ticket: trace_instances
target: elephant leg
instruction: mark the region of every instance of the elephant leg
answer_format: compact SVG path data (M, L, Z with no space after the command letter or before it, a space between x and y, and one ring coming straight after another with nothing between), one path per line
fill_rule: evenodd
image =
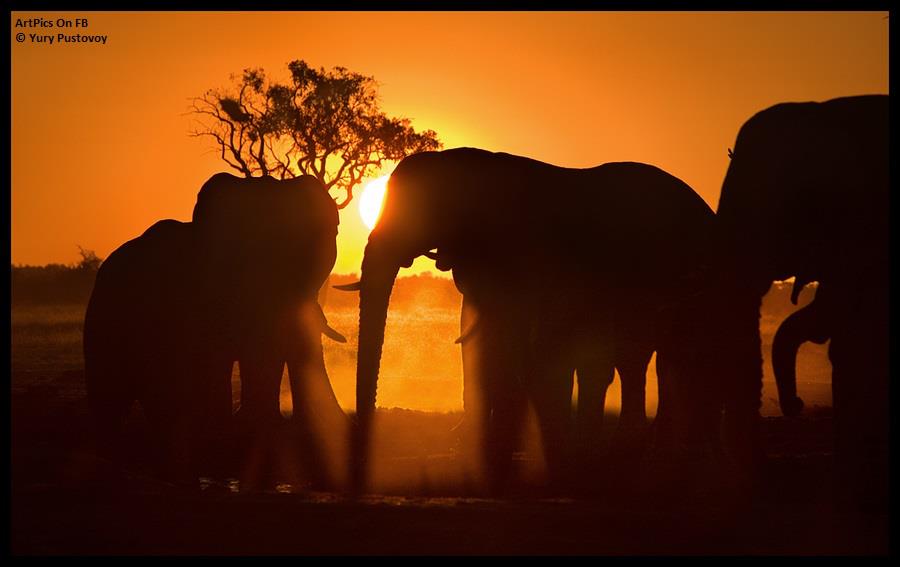
M220 435L228 428L233 412L233 400L232 379L233 361L227 357L214 357L207 363L205 371L207 376L206 382L209 386L209 394L208 398L210 431L214 435Z
M461 343L463 378L463 396L464 418L455 428L459 435L463 462L468 472L478 477L485 464L479 461L479 449L483 444L485 434L489 428L492 410L491 395L485 375L482 357L486 355L483 351L483 345L477 332ZM462 333L473 323L467 320L464 302Z
M761 434L762 348L759 329L760 298L727 306L729 315L727 323L720 330L719 344L727 344L728 359L723 359L721 353L713 353L720 357L709 365L705 359L694 365L699 371L693 375L679 375L679 380L689 380L695 397L703 403L695 406L701 430L705 428L703 421L720 418L722 444L733 465L737 467L737 475L754 484L760 479L765 457ZM707 409L725 410L720 415L710 416ZM680 381L678 391L682 390Z
M119 459L125 446L123 437L126 419L131 406L135 399L135 393L129 383L135 376L129 376L135 369L128 369L123 365L113 364L106 360L87 360L85 366L85 373L89 400L96 434L98 455L115 461ZM104 353L103 358L115 358Z
M476 373L476 358L478 354L478 345L477 334L466 336L475 323L477 318L476 310L464 296L462 304L460 323L460 337L466 337L461 343L461 347L463 370L463 409L466 414L475 410L479 404L480 392L476 393L476 389L480 391L479 378Z
M319 317L323 316L318 304L312 303L304 306L304 326L298 331L298 339L294 344L299 347L288 362L288 367L294 404L294 419L301 436L307 431L310 467L313 471L314 481L323 486L343 485L346 481L342 464L347 458L347 441L350 436L351 422L339 404L330 381L325 364Z
M189 371L166 369L155 369L148 373L150 379L157 380L162 383L147 382L139 398L151 432L155 463L161 478L167 481L184 485L196 484L198 480L195 456L193 452L196 430L192 427L196 409L190 407L188 381L193 377Z
M482 445L482 460L485 465L489 489L493 496L502 496L509 487L512 469L512 456L520 440L527 406L527 399L520 385L510 375L496 379L501 384L513 384L500 392L496 392L490 396L495 400L491 405L490 418L484 429Z
M619 423L620 428L633 428L642 429L646 424L646 373L653 350L652 348L643 348L628 352L626 356L617 357L616 365L620 376L622 392L622 399Z
M285 360L272 356L267 357L252 352L239 360L241 375L241 407L238 413L238 423L242 432L241 465L240 479L242 488L252 490L269 487L274 484L273 467L276 462L282 418L280 412L280 386Z
M350 422L338 403L327 374L320 340L316 340L308 349L291 357L287 363L291 387L293 406L292 420L300 440L301 458L314 486L325 488L344 482L336 477L342 470L341 463L345 462L346 456L345 440L349 438Z
M239 414L248 425L257 426L270 421L276 421L280 414L280 389L285 360L274 353L253 353L244 354L239 361L241 381L241 400Z
M211 355L204 358L201 370L201 389L196 396L198 407L204 408L198 415L200 446L197 451L203 455L202 462L214 476L225 476L231 468L233 458L230 444L232 432L233 397L231 380L232 376L233 362L228 356L218 355Z
M647 432L646 401L646 373L653 350L649 347L641 348L634 347L626 351L618 350L616 366L619 372L622 391L621 397L622 401L618 424L613 441L613 450L621 457L636 458L642 454L645 447Z
M348 419L339 404L328 376L325 364L322 343L322 325L325 317L317 303L304 303L300 309L300 317L295 321L288 322L285 343L288 354L287 359L290 385L294 410L293 415L297 416L306 411L319 423L332 427L341 427Z
M299 455L302 467L313 487L320 489L328 487L328 465L324 447L323 428L326 424L319 417L316 411L316 404L309 391L312 387L311 380L319 380L318 376L311 375L308 361L304 359L293 357L287 363L291 387L293 409L291 418L299 443Z
M527 405L527 399L515 359L517 354L505 335L488 323L482 322L482 349L476 359L477 375L481 377L487 403L483 415L482 433L480 450L490 493L496 496L502 495L508 487L510 479L513 453L519 443Z
M709 453L717 444L720 427L721 404L719 394L696 369L702 367L695 361L684 356L686 349L663 344L657 352L657 369L660 401L654 422L653 443L655 449L665 452L676 450L697 454ZM739 422L744 424L749 420Z
M605 404L608 387L613 382L615 370L612 362L597 358L593 358L579 363L576 373L578 382L578 393L576 427L576 453L579 463L585 466L590 466L599 462L599 451L603 424L605 416Z
M658 385L658 402L657 411L652 426L652 440L651 444L654 451L669 452L675 450L675 423L674 419L675 411L674 407L675 399L673 374L674 370L669 368L669 357L666 349L657 353L656 366Z
M471 332L477 320L477 315L475 307L464 296L461 311L460 329L463 378L463 404L464 416L462 421L454 428L460 431L464 449L478 446L477 433L478 426L481 422L485 407L484 392L482 377L478 374L480 349L479 336L477 332Z
M889 395L888 366L889 353L887 321L882 314L866 321L854 320L851 329L839 329L832 339L829 354L832 364L832 381L834 416L835 493L838 509L853 514L886 514L889 501L889 436L890 424L888 404Z
M287 361L293 404L293 417L297 417L305 413L337 434L336 429L346 427L348 420L336 397L326 370L321 342L311 345L311 352L306 352L299 356L291 356Z
M533 378L529 381L531 385L532 399L540 426L545 459L551 487L562 488L568 486L571 480L572 464L572 395L574 367L558 357L551 356L538 363Z

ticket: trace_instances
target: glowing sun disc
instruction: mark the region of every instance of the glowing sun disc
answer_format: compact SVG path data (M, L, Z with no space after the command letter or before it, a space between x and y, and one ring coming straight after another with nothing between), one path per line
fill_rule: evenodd
M386 175L370 180L364 187L359 197L358 207L360 216L363 222L370 230L373 229L379 218L382 208L388 180L390 176Z

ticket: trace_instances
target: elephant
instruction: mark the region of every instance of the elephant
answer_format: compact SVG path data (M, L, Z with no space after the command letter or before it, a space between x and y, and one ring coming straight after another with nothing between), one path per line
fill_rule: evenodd
M241 365L241 403L237 422L256 430L257 446L273 439L268 426L280 421L280 388L283 366L287 365L294 408L292 416L299 432L309 432L303 436L315 485L329 486L339 471L335 461L325 468L325 461L334 461L341 448L328 440L341 439L349 423L338 403L327 376L319 333L307 331L320 329L327 337L343 343L346 339L328 326L317 300L336 260L336 238L339 221L336 205L321 182L309 174L285 182L269 177L243 179L220 173L206 182L199 192L192 218L208 251L200 271L213 278L231 277L231 284L224 287L211 280L206 287L216 293L214 303L229 306L229 334L235 350L229 355ZM287 194L279 189L296 187L300 189Z
M812 302L788 316L781 324L775 334L772 346L772 363L778 392L780 409L785 416L795 417L800 414L804 406L802 399L797 396L796 383L796 358L799 347L805 342L813 342L817 344L823 344L830 339L827 303L827 294L821 285L816 288L816 296ZM795 304L800 287L795 285L792 295L792 300Z
M612 163L586 169L563 168L519 156L462 147L440 152L424 152L402 159L390 177L381 217L369 237L361 267L359 345L357 371L357 425L351 451L352 488L365 491L368 447L387 312L392 286L400 267L409 266L418 255L430 255L437 259L437 269L451 270L466 303L479 314L477 371L491 390L489 436L492 490L503 490L514 436L527 402L535 404L551 478L564 478L569 442L573 368L588 361L601 361L609 368L613 341L617 323L631 317L636 325L651 325L661 366L685 385L675 404L690 403L689 391L704 395L679 374L694 362L686 355L703 331L688 315L703 305L695 298L709 254L714 219L711 208L683 182L654 166L632 162ZM565 293L546 293L546 289L565 289Z
M796 277L795 289L815 280L828 292L828 302L818 308L828 323L834 413L837 502L855 510L883 508L887 501L888 427L888 319L889 259L888 250L889 170L888 95L865 95L814 102L776 104L750 117L738 133L722 189L716 217L718 286L728 299L729 318L717 334L718 348L731 367L722 400L725 411L725 432L735 453L753 471L761 453L759 418L762 373L759 313L761 299L773 281Z
M330 387L323 361L320 332L339 340L343 337L329 327L315 297L336 259L337 208L320 182L310 175L282 182L271 178L242 179L223 173L212 176L199 191L192 222L159 221L139 237L116 249L101 266L86 312L84 332L85 373L89 397L104 447L114 445L131 402L139 401L159 442L164 474L184 476L190 482L199 448L227 428L232 416L231 369L235 360L241 368L241 422L265 432L280 418L279 393L283 365L288 363L296 418L314 422L344 417Z
M301 354L298 350L304 343L304 329L318 327L332 340L345 341L344 337L329 327L317 303L318 292L328 277L336 259L336 237L339 221L335 204L319 181L314 176L305 176L282 183L270 177L242 179L228 174L217 174L206 182L199 192L192 218L206 251L202 259L200 272L210 278L206 284L216 306L229 306L216 311L229 315L222 324L231 326L228 333L234 343L231 358L251 367L251 361L243 359L266 350L266 359L288 363L292 393L296 401L307 399L301 393L307 381L328 384L324 371L313 380L305 380L300 367L306 357L322 361L321 346L312 345L313 353ZM281 370L280 365L277 371L273 368L257 382L242 383L240 412L252 414L252 419L271 419L280 414L278 405ZM322 392L327 409L341 412L329 384ZM280 183L302 189L289 194L279 191ZM221 278L231 278L230 285L220 285Z

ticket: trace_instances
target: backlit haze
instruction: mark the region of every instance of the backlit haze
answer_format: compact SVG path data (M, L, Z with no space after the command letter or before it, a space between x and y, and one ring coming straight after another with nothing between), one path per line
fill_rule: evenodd
M176 13L88 13L89 32L108 35L107 45L12 43L12 263L21 264L72 263L78 259L77 244L104 256L161 218L189 220L197 190L211 174L228 169L205 139L188 137L194 117L188 113L189 100L210 88L229 86L229 75L248 67L263 67L272 77L285 78L287 61L302 58L315 67L341 66L377 78L382 109L392 116L408 116L417 130L434 129L446 148L470 146L522 155L563 166L585 167L622 159L654 164L685 180L714 208L728 161L727 153L741 124L755 112L780 101L822 100L845 95L888 92L888 21L883 13L461 13ZM358 272L368 228L359 217L359 197L342 212L335 273ZM406 274L432 270L433 262L421 257ZM11 20L40 14L17 11Z

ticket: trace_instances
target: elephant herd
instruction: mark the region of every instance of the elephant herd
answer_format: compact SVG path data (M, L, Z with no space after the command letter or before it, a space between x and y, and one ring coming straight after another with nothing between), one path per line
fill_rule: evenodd
M337 340L346 340L328 326L316 296L335 263L338 208L315 177L305 176L286 181L263 178L242 179L223 173L211 177L199 191L191 223L164 219L113 252L101 265L85 315L84 344L86 386L102 452L115 455L121 448L124 421L134 401L138 401L156 437L157 461L165 466L164 475L182 480L195 469L196 449L215 442L232 422L232 366L238 361L241 375L240 409L234 419L259 439L266 440L281 417L279 400L283 368L287 365L295 407L294 417L338 427L345 418L327 379L320 337L323 333Z
M463 299L461 337L464 374L465 431L478 432L477 448L492 491L502 493L527 405L536 411L551 482L566 480L576 459L593 457L601 425L606 391L617 368L623 381L620 430L643 428L645 373L653 351L658 355L659 407L653 429L655 446L672 451L720 451L741 470L754 472L764 456L760 433L762 362L759 323L761 300L773 281L795 277L794 299L806 282L820 282L814 302L785 320L775 337L773 359L782 411L793 416L803 407L795 388L794 360L802 342L831 340L836 476L842 497L865 507L886 506L888 455L888 97L872 95L809 103L782 103L757 113L739 130L716 213L683 181L653 166L629 162L572 170L513 155L466 148L416 154L403 159L391 175L381 217L368 239L358 283L347 288L359 291L356 421L350 429L350 490L366 490L377 383L391 290L398 271L423 254L451 273ZM284 363L288 366L294 399L313 420L343 418L325 374L320 335L344 339L327 325L315 295L334 265L338 216L334 203L317 179L240 179L220 173L203 185L191 222L161 221L114 252L101 266L85 320L85 363L89 397L104 444L116 444L127 409L138 399L160 440L165 462L184 468L195 448L231 420L231 366L237 360L241 371L241 406L235 420L261 429L278 414L278 390ZM580 390L575 418L571 406L574 374Z

